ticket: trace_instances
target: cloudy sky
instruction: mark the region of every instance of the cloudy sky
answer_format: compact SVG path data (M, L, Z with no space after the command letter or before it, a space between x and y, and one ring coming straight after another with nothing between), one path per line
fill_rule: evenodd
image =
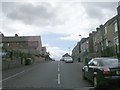
M28 0L22 0L19 2L16 0L12 1L1 1L0 3L0 7L3 7L0 11L0 24L3 24L0 28L0 32L1 32L6 36L14 36L16 32L19 36L39 35L41 36L42 41L42 45L47 47L47 49L50 53L52 58L59 59L60 59L63 54L68 53L72 50L79 40L84 37L88 37L89 33L96 30L95 29L101 24L103 24L108 20L117 14L117 10L116 9L118 5L118 3L116 3L120 0L114 0L114 2L102 2L101 0L98 2L92 1L94 2L87 2L89 1L84 2L79 0L43 0L45 1L39 0L32 0L26 1ZM80 35L82 36L80 38L79 34Z

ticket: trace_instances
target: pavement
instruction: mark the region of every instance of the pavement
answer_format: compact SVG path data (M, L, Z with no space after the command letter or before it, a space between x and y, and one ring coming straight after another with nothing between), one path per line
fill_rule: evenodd
M4 89L5 90L13 90L11 89L19 90L17 89L26 90L95 90L90 82L87 81L82 79L81 68L82 70L82 63L66 63L62 61L46 61L48 62L39 63L28 66L23 67L10 70L3 72L3 77L2 86Z

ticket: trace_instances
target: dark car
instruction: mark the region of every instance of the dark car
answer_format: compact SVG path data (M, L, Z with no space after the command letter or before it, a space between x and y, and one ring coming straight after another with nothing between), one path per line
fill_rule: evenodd
M120 86L120 61L118 59L112 58L94 58L90 60L87 65L84 66L82 70L82 74L84 79L87 79L93 82L95 88L109 87L111 85L115 86L114 85Z

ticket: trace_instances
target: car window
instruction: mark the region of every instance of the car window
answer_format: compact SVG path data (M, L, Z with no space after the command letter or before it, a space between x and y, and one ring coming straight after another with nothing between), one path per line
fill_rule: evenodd
M91 66L98 66L98 62L94 59L90 61L89 64Z
M118 59L103 59L102 61L101 59L101 63L103 66L107 66L114 67L118 66Z
M93 65L96 66L98 65L98 62L95 60L93 60Z
M91 65L94 59L91 59L88 63L88 65Z

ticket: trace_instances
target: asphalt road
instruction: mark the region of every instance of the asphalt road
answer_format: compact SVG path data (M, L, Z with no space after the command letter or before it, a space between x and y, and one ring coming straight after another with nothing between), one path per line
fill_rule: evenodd
M2 87L5 88L12 88L10 89L17 88L21 88L21 89L25 88L25 90L27 89L31 89L31 88L35 89L35 88L39 90L53 90L62 89L79 90L89 90L90 87L92 87L92 84L87 81L83 80L81 75L81 71L82 65L79 63L68 63L56 61L47 61L49 62L45 62L37 64L32 65L28 67L23 68L20 70L21 69L12 70L11 72L15 73L13 74L9 72L11 71L4 72L3 75Z

